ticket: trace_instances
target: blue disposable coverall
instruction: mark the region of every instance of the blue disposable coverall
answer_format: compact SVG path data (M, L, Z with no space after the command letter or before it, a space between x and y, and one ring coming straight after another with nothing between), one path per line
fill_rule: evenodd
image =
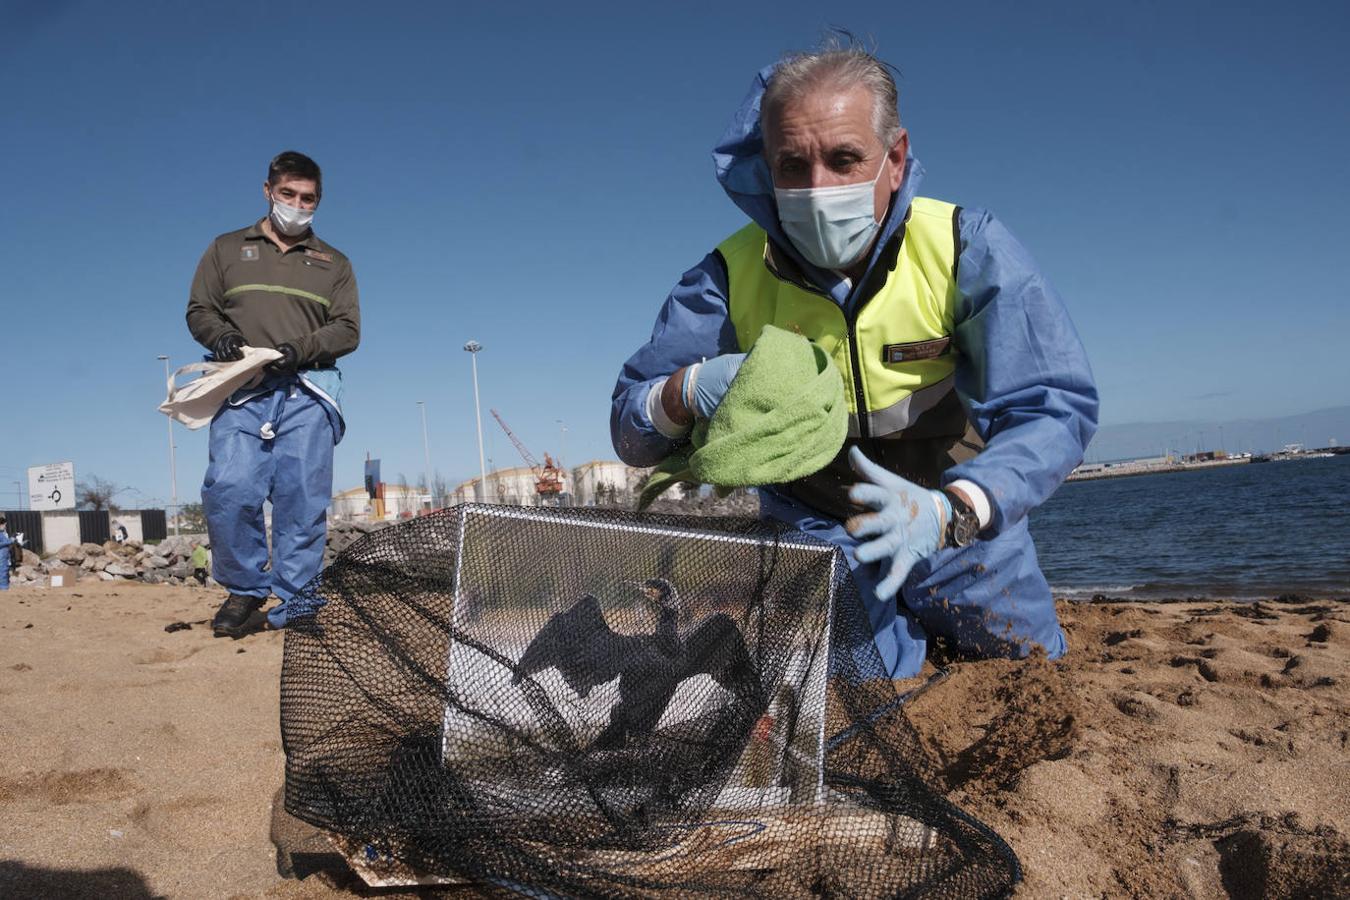
M7 590L9 586L11 553L22 553L22 550L4 530L0 528L0 590Z
M208 466L201 493L213 550L213 578L233 594L261 599L273 593L283 602L267 612L270 625L283 628L289 617L288 601L321 569L326 539L326 515L332 492L333 449L345 430L340 410L341 375L334 367L285 376L271 376L258 387L239 391L218 411L211 424ZM272 504L273 560L270 572L263 506L269 498Z
M1081 460L1097 424L1098 396L1084 350L1061 300L1022 245L987 210L963 209L960 214L959 303L953 338L960 354L954 385L968 417L987 444L977 456L944 472L942 484L965 478L982 489L990 501L992 519L971 547L943 549L914 566L897 602L879 602L874 591L883 574L878 564L859 565L852 555L857 543L840 523L770 487L760 488L761 512L844 548L864 602L878 651L892 678L912 677L922 668L929 634L945 637L961 652L976 656L1024 656L1039 645L1052 659L1065 653L1066 643L1027 528L1027 513L1046 499ZM625 363L613 393L611 436L619 458L634 466L654 466L677 446L657 431L645 411L651 387L682 366L741 349L727 310L728 278L719 256L712 252L683 276L660 310L650 339ZM770 172L763 158L759 109L771 68L762 69L713 154L719 183L737 206L767 232L777 252L789 254L818 288L848 312L859 299L852 283L806 262L786 238L778 220ZM924 173L912 154L868 262L869 272L901 224Z

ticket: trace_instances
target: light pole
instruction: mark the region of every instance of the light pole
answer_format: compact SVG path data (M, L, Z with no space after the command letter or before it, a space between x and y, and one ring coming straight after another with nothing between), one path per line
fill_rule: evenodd
M483 439L477 370L476 365L476 356L483 348L481 344L473 339L464 344L463 349L471 355L473 376L475 409L477 428L478 447L480 464L480 486L483 502L487 501L487 487L484 460Z
M417 403L421 410L422 426L424 442L425 468L425 482L427 493L431 497L433 490L431 476L431 470L425 401L418 400ZM432 501L429 505L434 507L434 495Z
M178 500L176 481L176 464L175 449L172 425L173 420L169 417L168 424L168 434L171 475L171 509L174 520L174 536L179 536L179 524L177 512ZM170 376L169 374L168 355L160 355L156 357L163 362L165 381L168 382Z

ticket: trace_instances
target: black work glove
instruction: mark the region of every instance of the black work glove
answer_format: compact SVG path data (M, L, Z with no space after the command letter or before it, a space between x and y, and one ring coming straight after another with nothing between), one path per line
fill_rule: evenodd
M238 332L227 332L216 341L212 349L213 355L216 361L223 362L235 361L243 358L244 337Z
M294 346L289 343L279 344L275 349L282 354L281 358L268 363L264 369L269 375L285 375L294 374L297 370L299 363L298 353Z

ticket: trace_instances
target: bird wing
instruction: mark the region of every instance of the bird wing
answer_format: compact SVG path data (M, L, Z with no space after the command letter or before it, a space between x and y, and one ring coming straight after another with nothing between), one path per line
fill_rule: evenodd
M704 620L685 638L683 667L680 674L683 679L707 673L725 688L731 690L744 700L751 700L758 697L762 690L757 669L748 651L743 635L732 619L724 613L718 613Z
M626 641L608 626L597 598L587 593L568 609L551 617L534 637L517 665L514 680L517 684L523 677L551 667L557 668L570 688L584 698L593 687L608 682L618 675L626 653Z

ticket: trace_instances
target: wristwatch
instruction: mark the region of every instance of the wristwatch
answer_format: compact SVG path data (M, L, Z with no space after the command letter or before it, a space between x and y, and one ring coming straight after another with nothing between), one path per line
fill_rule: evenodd
M945 539L945 547L965 547L973 543L980 528L977 515L963 497L955 491L943 488L943 493L950 502L953 514L948 524Z

